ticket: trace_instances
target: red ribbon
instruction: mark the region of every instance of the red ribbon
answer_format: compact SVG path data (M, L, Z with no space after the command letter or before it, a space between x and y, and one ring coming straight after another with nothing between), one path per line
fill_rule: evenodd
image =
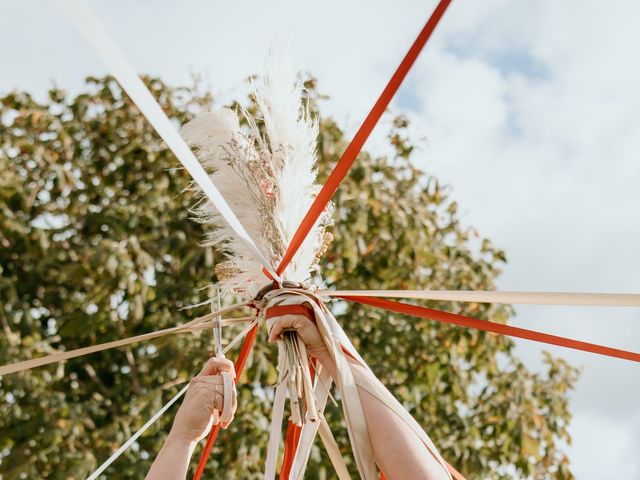
M265 319L268 319L285 315L302 315L310 320L315 323L315 316L311 308L300 304L293 305L278 305L270 307L266 310L265 315Z
M277 269L279 276L283 273L323 211L357 157L373 129L384 112L426 43L435 29L451 1L452 0L441 0L429 19L407 53L360 128L343 154L296 231Z
M640 362L640 353L632 352L580 341L564 337L548 334L526 329L473 318L461 315L380 298L375 298L340 296L339 298L362 304L373 306L398 313L404 314L468 328L540 342L627 360Z
M281 480L288 480L299 442L302 428L289 420L285 438L285 446L282 466L279 478Z

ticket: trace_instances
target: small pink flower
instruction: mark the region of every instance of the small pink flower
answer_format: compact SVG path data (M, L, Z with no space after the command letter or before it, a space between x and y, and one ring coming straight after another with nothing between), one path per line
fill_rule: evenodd
M272 184L269 182L265 180L260 180L260 186L262 190L266 197L271 198L275 198L275 192Z

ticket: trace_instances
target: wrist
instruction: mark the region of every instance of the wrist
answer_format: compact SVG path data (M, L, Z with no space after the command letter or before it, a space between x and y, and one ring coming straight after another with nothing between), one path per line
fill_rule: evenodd
M170 431L152 466L147 475L146 480L171 480L179 478L186 478L187 471L191 457L196 445L174 431Z
M198 439L193 439L192 436L186 433L179 430L174 427L170 431L165 444L171 444L171 446L178 448L183 448L194 449Z

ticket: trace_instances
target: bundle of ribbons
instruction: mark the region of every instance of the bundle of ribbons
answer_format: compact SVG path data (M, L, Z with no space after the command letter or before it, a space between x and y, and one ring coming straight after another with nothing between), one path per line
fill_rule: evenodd
M334 379L339 394L355 462L361 478L371 480L383 475L376 466L358 389L363 389L386 406L423 442L425 455L432 455L451 478L463 477L442 458L428 435L375 377L326 305L331 298L339 298L404 314L638 362L640 354L399 302L384 297L478 302L613 306L640 306L640 295L520 292L439 291L332 291L324 289L318 261L331 244L332 209L329 201L451 2L441 0L323 186L316 184L316 141L318 126L306 109L302 79L283 57L271 56L261 80L251 86L257 109L250 111L224 109L201 115L184 126L179 134L83 0L59 0L60 5L109 67L111 72L194 179L193 187L199 199L192 211L195 220L212 226L205 243L226 252L226 261L216 266L217 287L245 297L244 301L174 328L60 353L0 367L0 376L100 351L171 334L179 334L228 325L247 324L240 334L219 351L220 356L242 341L236 364L238 382L254 342L259 322L263 319L268 329L282 315L298 315L316 323L324 344L336 365L335 380L321 364L308 356L305 345L292 330L284 333L278 345L278 382L276 386L264 478L272 480L277 474L286 398L291 402L284 454L280 467L280 479L302 479L316 434L320 437L340 479L350 478L345 462L323 415ZM186 386L88 478L95 479L187 390ZM220 430L217 424L208 437L194 478L199 480ZM234 319L221 318L226 314L247 306L255 310L251 315Z

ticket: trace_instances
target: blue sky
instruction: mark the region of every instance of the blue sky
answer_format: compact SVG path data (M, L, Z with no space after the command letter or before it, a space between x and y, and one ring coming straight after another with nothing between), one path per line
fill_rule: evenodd
M521 0L455 0L392 106L393 113L405 113L412 119L412 138L421 139L415 163L450 185L467 222L507 251L509 262L498 285L505 290L639 292L640 232L637 211L640 200L640 114L640 62L634 48L640 44L640 4L631 0L613 2ZM157 75L174 84L189 82L191 72L201 73L220 101L241 95L244 78L261 69L267 47L275 37L294 37L296 61L318 78L321 91L331 97L322 107L352 133L356 129L435 4L431 1L297 1L259 2L157 1L91 3L137 70ZM640 478L640 412L637 407L640 390L638 367L627 362L547 348L585 369L572 401L574 442L569 451L578 479ZM3 1L0 19L0 45L4 45L0 65L0 92L18 87L41 93L54 81L60 86L77 92L85 75L105 73L104 67L81 38L47 0L27 0L16 2ZM515 325L640 351L640 318L637 310L554 307L519 307ZM541 345L518 341L519 352L532 368L539 366ZM384 121L365 147L375 151L384 149Z

